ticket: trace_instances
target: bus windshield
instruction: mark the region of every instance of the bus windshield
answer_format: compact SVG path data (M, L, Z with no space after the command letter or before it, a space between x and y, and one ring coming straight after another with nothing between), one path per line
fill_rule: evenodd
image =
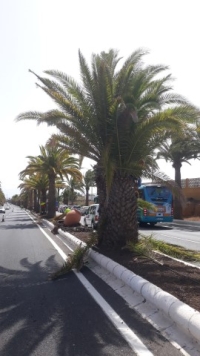
M170 190L166 187L164 186L147 186L146 188L146 192L148 196L149 200L149 201L156 202L168 202L172 195Z

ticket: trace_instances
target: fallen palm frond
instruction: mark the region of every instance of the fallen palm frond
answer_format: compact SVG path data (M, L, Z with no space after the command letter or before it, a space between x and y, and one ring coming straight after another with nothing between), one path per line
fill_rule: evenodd
M88 241L87 241L85 246L80 246L83 244L82 243L76 248L72 254L68 254L68 258L64 264L59 270L52 274L51 279L54 280L65 274L69 272L73 269L75 269L79 272L86 263L87 263L89 250L96 242L96 235L93 233L91 233L91 236Z
M58 221L63 219L66 215L66 213L62 213L62 214L55 216L51 219L52 223L54 223L54 221Z

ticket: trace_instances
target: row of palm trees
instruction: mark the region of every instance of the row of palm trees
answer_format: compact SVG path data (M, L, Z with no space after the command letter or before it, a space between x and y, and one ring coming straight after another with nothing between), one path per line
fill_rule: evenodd
M47 198L46 194L48 190L48 217L51 218L55 216L56 206L56 189L64 189L66 185L64 182L64 178L68 178L69 175L79 182L83 178L79 168L79 160L71 155L65 150L56 146L55 142L51 143L45 145L47 146L40 146L40 154L37 156L28 156L29 161L27 166L24 170L20 172L20 178L22 182L19 187L22 189L22 192L32 194L34 191L34 206L38 211L40 202L46 203ZM28 200L31 201L31 195Z
M156 158L162 157L172 160L176 173L176 181L180 186L180 168L182 163L193 158L199 158L200 149L199 144L199 129L198 122L200 113L198 109L181 96L173 92L171 83L173 78L168 73L168 67L161 65L146 65L143 61L146 51L139 49L133 52L123 63L116 50L111 49L110 51L92 55L90 67L79 50L79 59L81 83L77 82L68 75L54 70L46 71L43 77L31 71L37 78L37 86L53 99L59 108L44 113L38 112L26 112L19 115L16 120L34 120L39 124L44 123L57 127L59 134L53 136L51 140L57 142L58 146L71 154L83 156L92 159L95 163L95 179L100 202L100 217L98 233L99 242L111 247L117 247L124 246L130 240L136 242L138 238L137 209L137 201L133 192L134 184L139 177L144 177L158 179L165 178L167 175L159 173Z
M36 212L42 212L46 211L48 201L47 217L51 218L55 216L56 206L56 199L58 199L60 190L63 190L63 202L67 204L74 201L76 197L76 190L83 194L86 193L86 204L88 204L88 196L90 187L94 185L94 174L93 170L88 170L83 177L80 168L80 164L82 160L69 155L69 153L64 149L58 147L55 140L51 140L46 145L40 147L40 154L37 156L26 156L29 160L27 166L19 175L22 182L19 186L21 190L20 199L24 202L27 207L32 208L33 205Z
M1 187L1 182L0 184L0 206L4 204L6 199L5 200L5 196Z

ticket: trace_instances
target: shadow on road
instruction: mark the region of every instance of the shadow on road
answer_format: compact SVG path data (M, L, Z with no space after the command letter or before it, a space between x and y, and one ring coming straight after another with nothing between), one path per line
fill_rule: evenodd
M1 224L0 225L0 230L9 230L13 229L11 230L22 229L36 229L38 228L36 224L32 223L28 224L21 224L23 223L19 224L20 223L10 225L3 223Z
M65 278L54 282L48 280L49 274L55 271L58 267L54 254L44 262L31 263L25 258L20 261L21 266L21 270L16 271L0 267L0 307L1 311L0 336L0 356L55 355L63 356L68 355L77 355L99 356L110 354L106 348L112 346L112 350L116 351L119 356L130 355L130 348L122 338L118 332L107 318L102 318L102 312L100 308L90 296L86 290L81 284L73 272L69 273Z

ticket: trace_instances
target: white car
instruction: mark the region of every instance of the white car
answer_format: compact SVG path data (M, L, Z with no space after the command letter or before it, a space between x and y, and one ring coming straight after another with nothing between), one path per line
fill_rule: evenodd
M99 204L94 204L89 206L87 211L85 212L84 221L84 225L87 226L92 227L93 230L97 229L98 225L99 215Z
M87 211L89 207L90 206L81 206L80 211L81 215L85 215L85 214Z

